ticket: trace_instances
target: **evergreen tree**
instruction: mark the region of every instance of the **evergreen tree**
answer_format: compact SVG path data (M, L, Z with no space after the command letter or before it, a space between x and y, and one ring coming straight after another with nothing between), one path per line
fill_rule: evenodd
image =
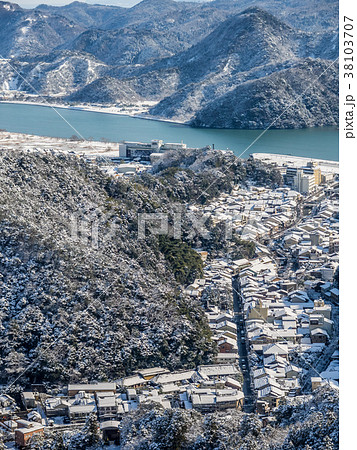
M84 440L87 446L87 448L97 446L101 440L100 436L98 418L97 420L97 416L95 413L91 413L87 420L87 421L82 431L82 433L84 436Z

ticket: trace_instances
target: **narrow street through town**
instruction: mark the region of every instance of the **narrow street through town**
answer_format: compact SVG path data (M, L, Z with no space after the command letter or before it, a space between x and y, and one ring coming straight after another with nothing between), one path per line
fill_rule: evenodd
M244 403L244 411L250 413L255 411L255 402L253 390L251 384L251 380L249 362L246 339L245 325L241 299L239 296L239 286L236 277L232 277L233 295L233 301L235 318L237 326L237 342L239 357L239 365L244 378L243 383L243 391L245 396Z
M234 314L237 327L237 342L239 357L239 364L243 377L243 391L245 396L244 411L250 413L255 411L255 396L252 384L251 371L249 360L248 342L246 338L246 333L242 298L240 293L238 277L232 277ZM321 194L320 190L304 199L304 202L297 206L295 219L286 227L273 234L267 239L261 239L265 245L269 245L269 243L279 241L291 229L295 228L308 217L313 217L318 212L315 207L307 214L303 213L304 204ZM305 381L325 369L329 362L332 354L338 347L338 330L334 338L327 347L323 355L316 363L315 370L311 369L304 378ZM291 270L296 270L300 267L297 259L293 258L287 266L282 266L275 257L279 256L277 250L274 246L270 246L271 256L279 271L279 275L283 277Z

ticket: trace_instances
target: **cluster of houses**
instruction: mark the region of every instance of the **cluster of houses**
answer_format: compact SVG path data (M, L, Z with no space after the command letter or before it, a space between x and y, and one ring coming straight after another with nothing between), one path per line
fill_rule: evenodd
M253 240L270 237L274 234L292 225L296 219L298 208L302 198L301 194L287 187L272 189L261 187L251 186L246 189L237 187L229 194L223 194L209 205L202 207L203 215L210 218L214 223L223 222L229 225L231 232L241 235L241 238L247 240ZM195 205L188 208L193 211L199 210Z
M220 309L227 310L232 309L233 302L232 279L235 269L234 264L222 258L223 259L216 259L206 262L204 269L204 278L195 280L191 285L187 286L184 290L185 294L198 298L205 298L205 294L206 292L211 303L213 298L216 297L220 305L226 305ZM205 260L207 252L199 252L204 254L203 259ZM209 306L207 302L204 306L207 308Z
M234 408L242 409L244 401L244 396L239 378L240 372L235 364L224 361L210 365L201 365L194 369L171 372L167 369L158 367L140 370L131 376L124 377L113 382L107 382L87 384L70 384L64 388L62 392L56 395L52 395L43 391L39 392L35 389L27 391L21 393L22 409L18 407L14 399L6 395L1 396L2 412L0 427L3 433L12 434L16 444L21 447L26 446L34 434L43 435L48 427L64 430L83 424L93 412L97 415L103 435L113 440L119 436L120 424L121 419L125 414L135 410L142 404L155 403L166 409L177 407L188 409L195 409L201 412L210 412Z
M334 323L331 319L331 304L326 304L322 298L311 300L305 290L297 289L297 281L281 279L274 270L274 264L265 257L263 261L259 259L250 261L250 266L239 272L239 289L247 344L250 355L252 383L255 391L257 402L257 409L262 408L265 412L270 408L277 406L284 396L294 396L300 393L300 380L302 373L302 369L293 363L296 354L311 362L311 354L320 353L331 338Z
M118 386L129 391L137 403L154 402L161 404L164 408L181 407L187 409L196 409L203 412L234 408L242 409L244 397L239 380L240 373L236 364L223 361L215 364L198 366L196 369L171 372L166 369L161 369L159 374L157 368L143 370L132 376L123 378L118 381Z
M240 269L249 265L249 261L246 259L232 261L222 258L218 258L209 261L204 268L204 278L196 280L184 290L185 294L201 299L212 335L212 339L216 342L218 349L218 353L215 359L216 363L226 363L238 364L239 360L237 339L238 333L236 318L233 310L233 293L232 278L237 274Z
M251 260L242 259L237 261L215 260L206 264L204 280L197 280L186 289L185 293L204 299L208 289L211 299L217 297L227 299L224 310L208 309L206 313L210 327L219 349L219 359L227 358L231 362L238 361L237 326L233 315L226 308L232 298L232 277L238 274L238 292L242 314L239 327L243 327L244 333L240 338L246 345L249 354L251 385L255 393L257 410L263 413L276 406L285 396L294 396L300 394L302 377L308 370L299 366L299 358L306 360L308 366L315 361L336 334L336 325L332 317L334 304L338 304L339 291L334 280L338 266L339 237L338 204L338 186L333 180L333 186L327 184L315 199L310 196L308 200L311 214L303 215L304 199L299 193L288 188L270 189L251 187L245 190L238 188L229 196L225 194L204 208L204 212L217 222L232 220L232 230L240 232L242 238L254 240L256 244L256 258ZM317 378L321 378L321 382L329 378L338 386L338 361L335 357L320 377L312 377L312 385L316 386ZM274 237L267 248L261 242L267 236Z
M310 361L314 359L316 354L320 354L332 336L333 324L331 317L332 304L327 304L316 291L313 300L304 288L299 290L297 280L279 277L277 264L269 254L269 250L262 245L257 245L257 258L250 260L244 259L232 261L215 260L206 266L207 278L197 280L187 288L186 293L203 298L205 290L222 292L233 301L232 277L238 274L238 294L241 301L241 326L244 330L244 336L240 336L241 341L246 344L249 352L251 383L255 393L257 410L264 415L285 397L299 395L301 388L300 381L303 370L293 362L296 353ZM228 363L238 365L239 359L238 351L236 318L231 310L221 309L216 305L206 305L206 314L213 338L217 344L219 352L216 358L216 363Z
M35 434L43 435L45 426L42 424L41 417L36 411L28 415L21 414L20 408L14 398L6 394L0 394L0 435L4 436L5 435L11 436L15 442L20 447L25 447L30 439Z
M314 360L312 355L323 351L324 347L335 340L337 345L335 323L332 319L334 304L338 304L339 291L335 284L335 277L338 266L338 202L333 194L319 203L306 218L301 220L292 228L277 240L270 245L280 257L273 259L268 255L249 261L248 266L239 271L239 294L242 304L247 344L250 354L252 383L256 392L257 409L266 410L277 405L283 397L297 395L300 391L300 383L303 370L292 363L296 358L297 354L308 363ZM328 368L318 376L311 379L315 387L319 377L322 383L327 379L338 385L338 358L334 357Z

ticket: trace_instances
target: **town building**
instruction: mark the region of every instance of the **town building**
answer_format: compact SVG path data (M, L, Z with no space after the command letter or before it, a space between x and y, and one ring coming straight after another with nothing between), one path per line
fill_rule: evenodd
M305 194L309 194L314 190L316 185L315 180L315 175L313 174L306 174L303 169L297 169L296 175L294 176L293 181L293 187L299 192Z
M82 384L69 384L67 390L70 397L74 396L80 392L92 393L93 394L97 392L108 392L115 393L116 389L116 383L112 382L107 382L109 383L104 383Z
M150 161L151 154L160 154L172 150L178 151L183 150L187 148L186 144L182 143L164 143L161 139L156 139L148 143L129 141L124 141L119 143L119 157L122 158L135 159L137 158L143 161Z
M22 421L17 421L19 428L15 428L15 444L20 447L26 447L28 444L30 439L35 435L44 436L44 425L35 422L31 422L24 420L20 420Z

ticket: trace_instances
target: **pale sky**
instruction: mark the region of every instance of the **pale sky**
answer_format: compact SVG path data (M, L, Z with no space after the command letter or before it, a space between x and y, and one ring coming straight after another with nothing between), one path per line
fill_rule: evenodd
M44 4L56 6L60 6L72 3L73 0L17 0L19 1L13 0L3 0L8 1L19 4L22 8L34 8L40 4ZM140 2L142 0L87 0L84 2L92 4L114 5L119 6L130 7ZM201 0L189 0L192 1L203 1ZM186 1L184 0L176 0L179 1ZM85 1L81 0L79 1Z
M44 1L38 0L17 0L19 1L13 0L14 1L8 0L3 1L8 1L19 4L22 8L34 8L40 4L44 4L56 6L60 6L72 3L72 0L42 0ZM142 0L87 0L86 3L95 4L103 4L129 7L134 5Z

